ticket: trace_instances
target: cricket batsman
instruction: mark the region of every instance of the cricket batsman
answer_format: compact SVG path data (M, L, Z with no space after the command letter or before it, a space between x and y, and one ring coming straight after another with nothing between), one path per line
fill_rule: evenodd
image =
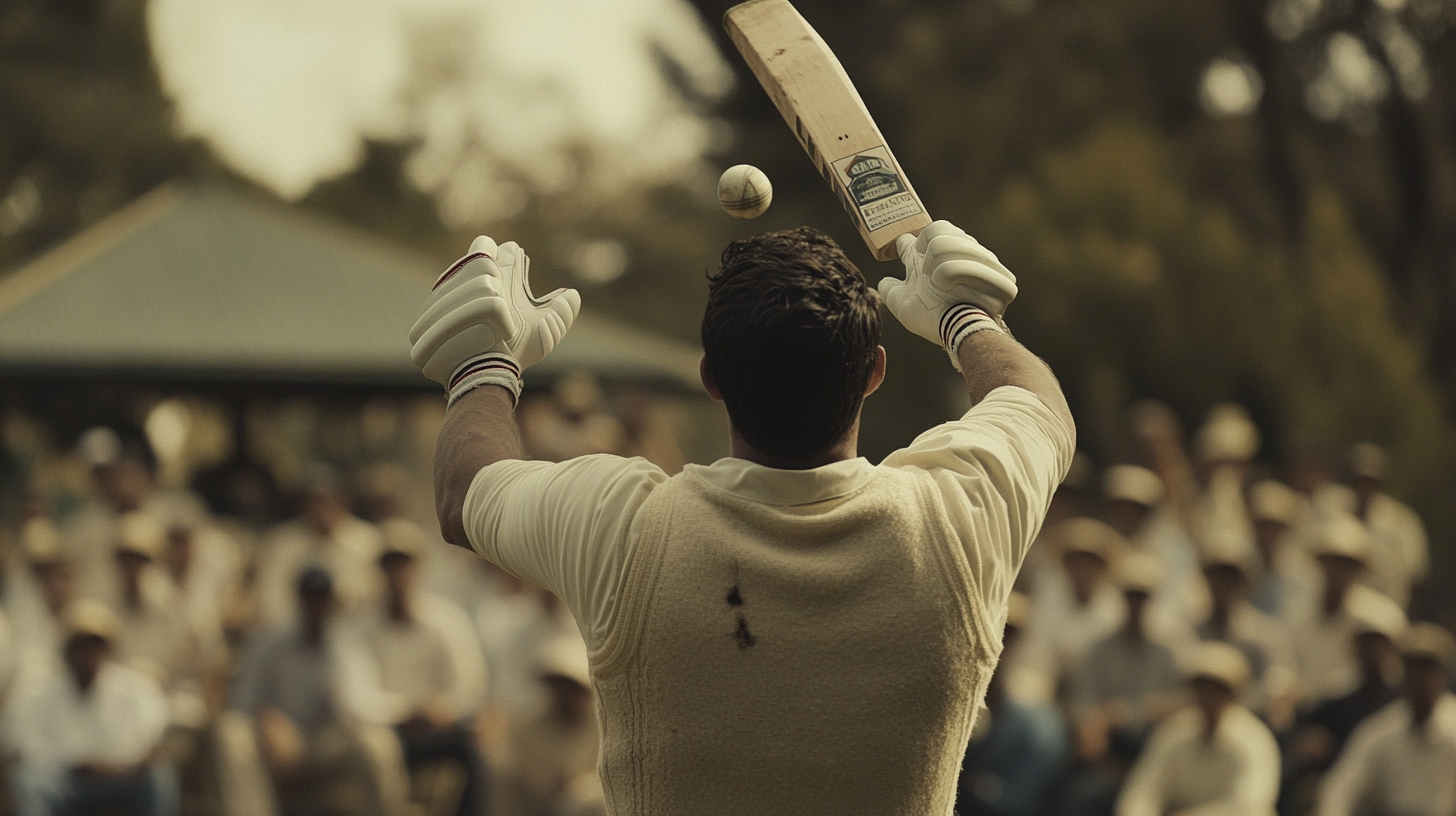
M950 815L960 762L997 658L1012 583L1074 453L1075 426L1054 374L1005 331L1001 313L1017 293L1014 276L975 239L943 220L898 243L906 278L881 280L878 296L833 240L810 227L765 234L729 244L711 281L702 328L701 379L709 395L725 404L731 426L730 457L671 476L643 459L594 454L559 463L526 461L514 413L522 370L544 358L570 329L581 303L574 289L535 297L528 286L529 261L519 246L482 237L438 281L411 335L414 361L447 389L450 406L438 442L434 485L444 538L561 597L576 617L588 646L603 740L599 768L609 808L617 816ZM927 431L876 466L856 453L861 406L884 378L880 300L907 329L946 349L974 405L963 417Z

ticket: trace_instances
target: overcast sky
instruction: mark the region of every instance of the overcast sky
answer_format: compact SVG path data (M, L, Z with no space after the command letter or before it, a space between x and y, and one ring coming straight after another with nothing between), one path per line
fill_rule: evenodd
M570 172L569 149L585 144L595 159L588 187L658 180L691 173L714 136L715 127L690 108L663 76L654 51L679 64L698 94L712 99L727 91L732 76L695 10L684 0L156 0L149 8L151 38L164 85L175 101L182 132L203 138L233 167L288 197L303 196L314 183L354 168L366 137L416 137L421 144L408 169L418 185L437 194L447 218L462 224L511 214L529 188L553 189L582 181Z

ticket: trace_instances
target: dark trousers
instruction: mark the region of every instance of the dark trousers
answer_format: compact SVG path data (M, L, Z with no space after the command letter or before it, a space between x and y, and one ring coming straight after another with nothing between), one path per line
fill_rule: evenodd
M464 723L459 723L449 729L424 732L406 728L396 728L403 750L406 765L412 769L423 764L444 760L456 761L463 769L466 776L456 816L486 816L487 775L485 763L475 743L473 731Z

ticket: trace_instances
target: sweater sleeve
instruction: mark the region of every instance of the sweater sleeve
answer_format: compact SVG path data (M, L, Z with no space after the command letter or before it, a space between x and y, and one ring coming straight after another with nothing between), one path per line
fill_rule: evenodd
M620 577L628 559L628 531L639 507L652 490L668 478L662 470L644 459L592 454L559 463L504 460L482 468L473 481L464 504L464 525L475 552L522 580L558 594L576 618L590 649L603 642L610 627Z
M1070 466L1075 447L1071 433L1041 400L1025 389L1009 386L998 388L958 420L937 426L920 435L910 446L893 453L882 463L887 467L923 469L934 481L948 511L950 525L960 540L989 610L1003 610L1024 556L1037 535L1056 489Z

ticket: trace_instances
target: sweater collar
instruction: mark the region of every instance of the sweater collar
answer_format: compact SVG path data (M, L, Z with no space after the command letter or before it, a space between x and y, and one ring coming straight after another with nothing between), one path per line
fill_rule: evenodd
M804 470L775 469L744 460L729 457L721 459L711 465L687 465L683 470L709 486L739 498L776 506L790 506L810 504L842 497L857 490L874 478L877 469L864 457L836 462L816 468Z

